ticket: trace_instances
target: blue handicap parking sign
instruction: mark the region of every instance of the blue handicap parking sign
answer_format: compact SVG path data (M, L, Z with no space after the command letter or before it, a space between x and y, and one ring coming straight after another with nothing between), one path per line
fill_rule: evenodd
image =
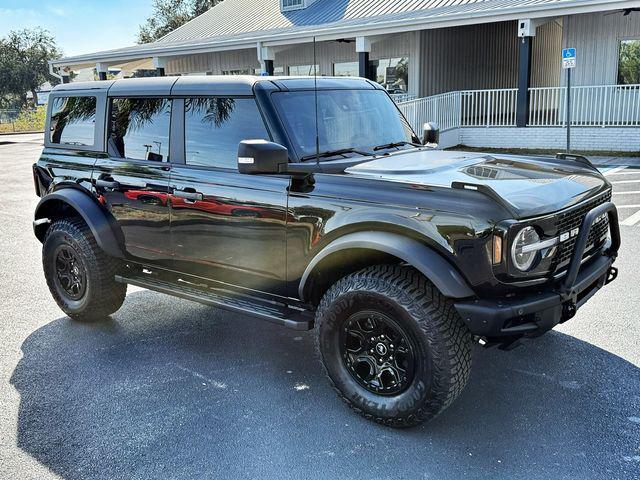
M566 48L562 50L562 58L565 59L575 58L576 56L576 49L574 48Z

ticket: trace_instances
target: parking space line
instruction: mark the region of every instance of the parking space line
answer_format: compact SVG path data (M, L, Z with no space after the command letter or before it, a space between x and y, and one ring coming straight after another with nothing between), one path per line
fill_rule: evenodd
M605 175L639 175L640 173L640 169L636 168L632 169L630 169L622 171L618 171L611 173L605 172Z
M606 170L603 172L605 176L616 174L621 171L627 168L627 166L622 166L618 167L615 167L609 170Z
M635 190L637 191L630 191L616 192L612 192L613 195L621 195L636 194L640 194L640 190Z
M638 211L631 215L631 216L620 222L621 225L629 226L633 226L640 222L640 210L638 210Z
M617 210L618 209L625 208L640 208L640 204L634 204L632 205L616 205Z
M634 179L632 180L619 180L609 182L612 184L619 184L636 183L640 183L640 179Z

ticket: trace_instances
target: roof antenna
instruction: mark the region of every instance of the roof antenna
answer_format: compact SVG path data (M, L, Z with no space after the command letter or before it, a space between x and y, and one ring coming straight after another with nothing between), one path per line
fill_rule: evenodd
M316 164L318 168L320 168L319 161L320 156L319 141L319 136L318 113L318 103L317 80L317 74L316 51L316 38L314 35L313 40L313 60L314 82L314 90L315 112L315 118L316 136L315 140L316 146Z

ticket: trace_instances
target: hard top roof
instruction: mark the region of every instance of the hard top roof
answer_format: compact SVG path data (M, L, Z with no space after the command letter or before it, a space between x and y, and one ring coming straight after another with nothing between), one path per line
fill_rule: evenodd
M381 89L382 87L375 83L362 78L352 77L320 77L260 76L240 75L236 76L224 75L199 75L201 76L157 77L137 78L87 82L79 82L57 85L51 92L56 93L66 91L108 91L109 95L116 96L127 96L146 95L157 96L174 95L178 96L199 95L252 95L256 84L263 84L267 88L278 90L302 90L313 89L316 84L319 89Z

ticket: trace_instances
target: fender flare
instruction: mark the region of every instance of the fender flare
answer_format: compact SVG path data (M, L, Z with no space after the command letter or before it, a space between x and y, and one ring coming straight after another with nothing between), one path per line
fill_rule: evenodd
M64 188L44 196L39 202L35 211L34 232L41 241L43 240L37 229L40 224L39 220L47 217L46 213L47 207L52 202L61 202L65 203L75 210L83 219L90 229L99 247L106 253L111 256L119 258L124 258L123 252L111 222L102 208L87 194L75 188Z
M475 296L474 292L454 266L441 255L428 246L416 240L396 233L377 231L365 231L351 233L336 239L326 246L314 257L306 268L300 282L298 292L301 300L305 301L305 288L316 266L323 260L332 254L343 250L354 249L364 249L375 250L392 255L404 261L418 270L436 286L444 296L451 298L465 298Z

